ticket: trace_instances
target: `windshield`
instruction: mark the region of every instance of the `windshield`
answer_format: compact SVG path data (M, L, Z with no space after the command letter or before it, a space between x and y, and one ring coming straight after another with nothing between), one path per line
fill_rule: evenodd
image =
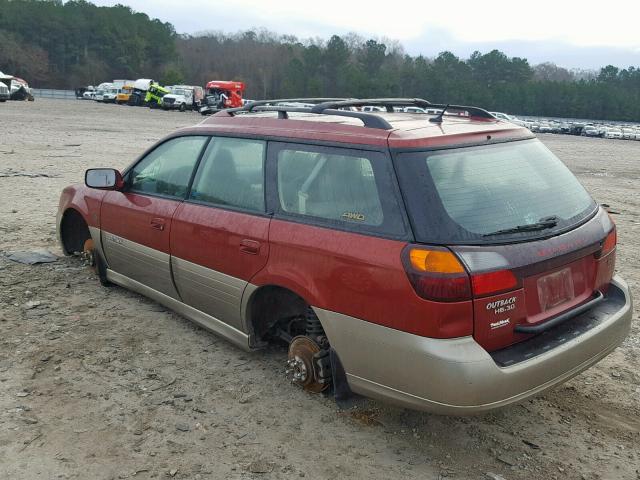
M424 242L443 243L490 243L537 238L550 235L578 224L596 210L596 204L567 167L540 142L535 139L488 146L461 148L440 151L403 153L398 156L397 167L403 190L407 197L417 239Z
M189 96L189 91L185 89L171 89L171 93L177 95Z

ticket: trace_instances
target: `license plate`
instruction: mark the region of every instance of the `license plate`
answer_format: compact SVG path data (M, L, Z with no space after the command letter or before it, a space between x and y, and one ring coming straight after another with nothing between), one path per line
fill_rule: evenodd
M541 311L543 312L561 304L574 298L575 296L572 273L569 267L559 271L542 277L537 280L537 286Z

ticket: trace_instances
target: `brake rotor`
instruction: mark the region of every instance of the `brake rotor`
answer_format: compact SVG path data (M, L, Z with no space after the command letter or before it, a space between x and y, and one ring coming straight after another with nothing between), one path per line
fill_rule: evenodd
M291 342L289 348L287 366L287 374L293 383L302 386L304 390L315 393L319 393L329 387L329 384L319 380L314 362L314 356L322 350L319 345L309 337L301 335L294 338Z
M88 239L84 242L82 254L80 255L82 260L85 265L91 267L95 267L96 264L95 259L95 255L94 244L92 239Z

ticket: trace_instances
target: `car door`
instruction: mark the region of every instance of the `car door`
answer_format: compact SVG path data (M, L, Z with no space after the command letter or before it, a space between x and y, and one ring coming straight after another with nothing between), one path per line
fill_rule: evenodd
M125 177L125 188L121 191L111 191L103 199L101 210L102 246L110 269L173 298L179 298L171 277L169 244L172 218L176 210L185 197L196 164L208 140L206 136L185 136L172 138L156 147L129 170Z
M186 201L179 206L174 216L171 231L171 261L174 278L179 294L185 303L244 332L240 313L243 292L249 281L266 264L269 250L268 235L270 216L265 213L264 180L264 162L266 145L264 141L237 138L213 137L202 158Z

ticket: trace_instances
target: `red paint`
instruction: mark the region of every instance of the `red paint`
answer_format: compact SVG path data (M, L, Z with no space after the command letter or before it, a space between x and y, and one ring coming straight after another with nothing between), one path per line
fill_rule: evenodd
M101 228L104 233L110 233L161 252L169 254L169 240L171 219L180 202L179 201L133 193L125 193L117 191L110 191L104 197L101 210ZM155 226L160 222L164 222L165 227L161 230ZM105 252L109 262L109 254Z
M182 203L174 215L171 230L171 251L172 255L199 265L248 281L266 264L269 253L268 233L270 218L263 217L206 206L187 203Z
M414 291L403 268L401 254L406 242L384 239L274 219L271 223L269 238L270 247L269 260L265 268L256 275L251 282L260 285L280 285L297 293L312 305L418 335L441 338L471 334L471 322L467 322L468 329L461 332L458 319L472 319L472 301L443 303L430 301L420 298Z
M474 338L485 348L490 351L504 347L529 337L526 335L514 333L514 326L526 322L526 306L524 289L474 300L474 311L475 321Z
M58 211L63 213L71 209L75 210L81 214L88 226L99 228L100 222L100 207L102 199L107 192L102 190L89 188L82 184L66 187L62 193L59 202Z

